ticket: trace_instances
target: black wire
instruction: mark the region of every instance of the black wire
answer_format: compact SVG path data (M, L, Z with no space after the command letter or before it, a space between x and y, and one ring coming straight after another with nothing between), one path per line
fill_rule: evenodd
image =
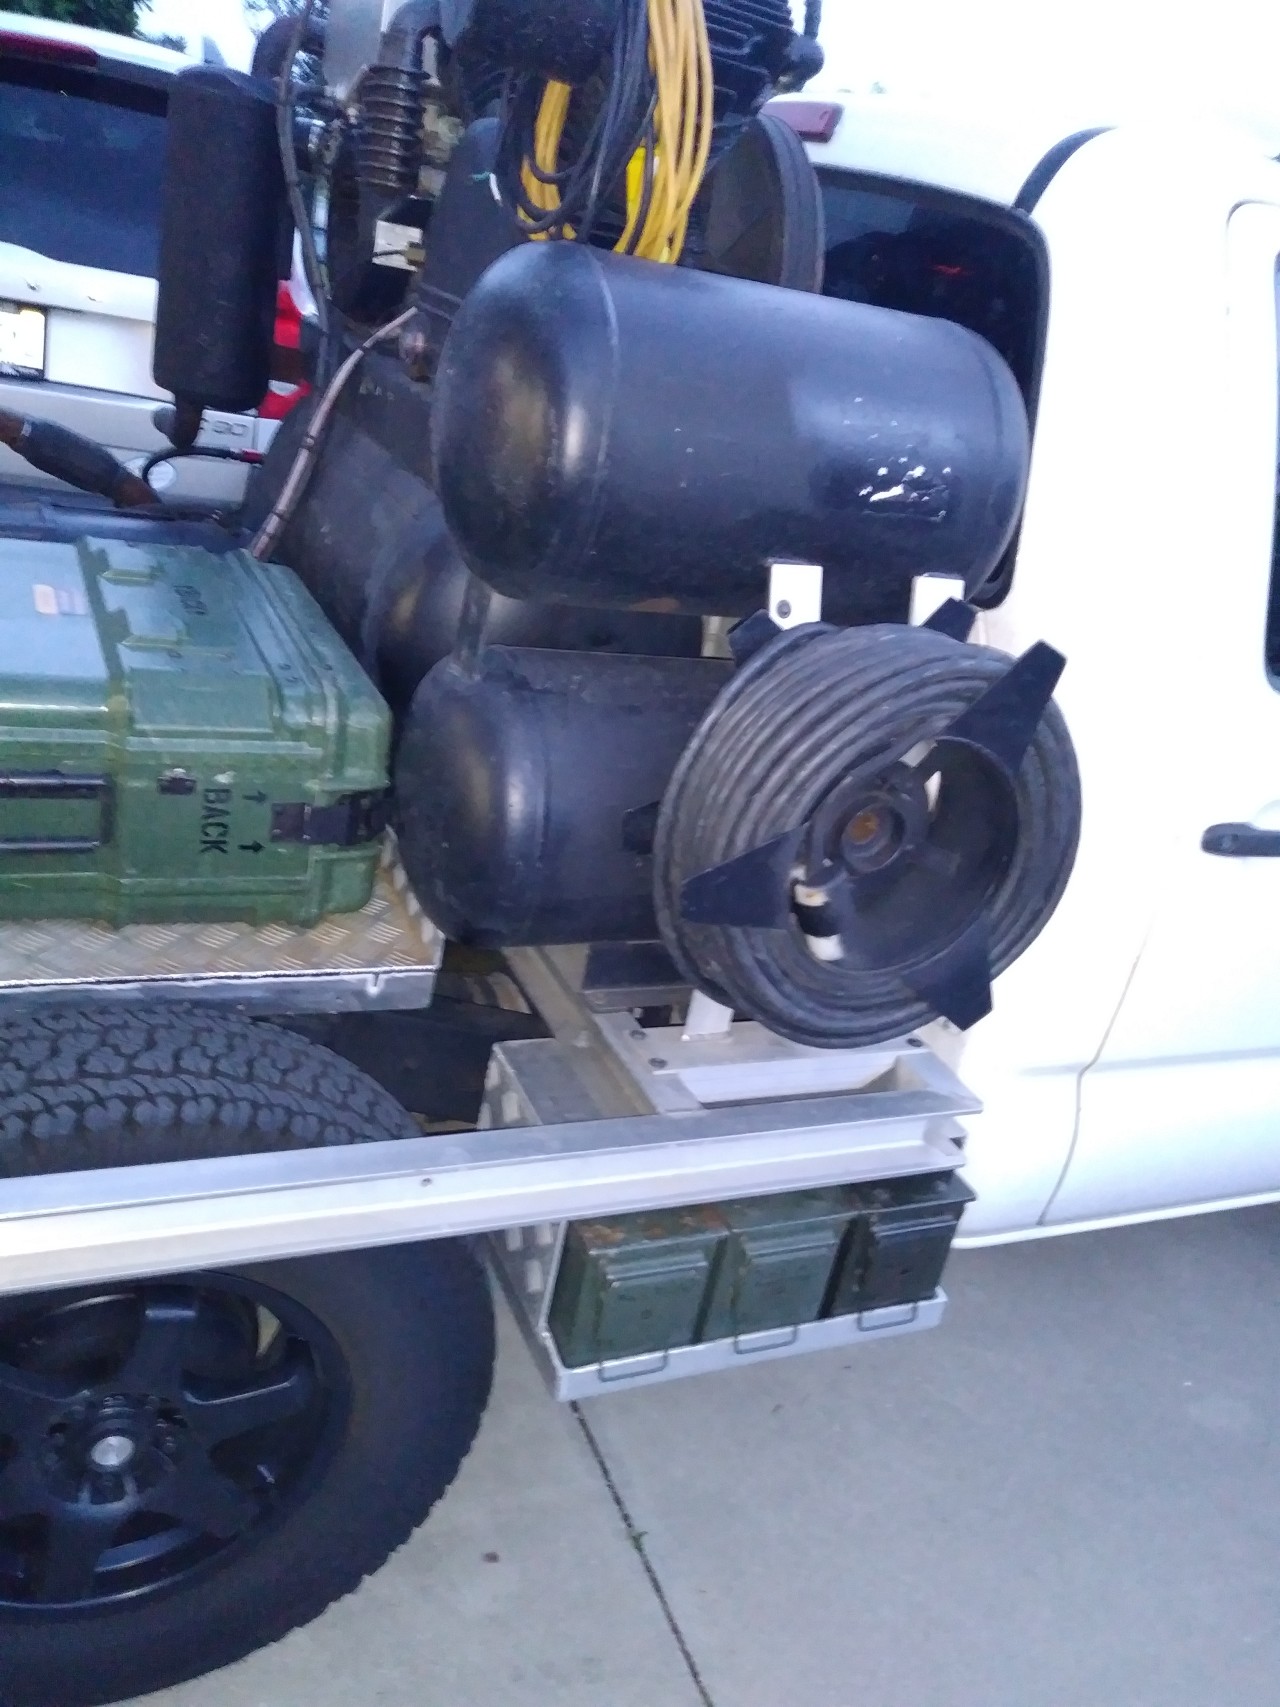
M199 458L239 462L256 465L258 459L255 453L246 453L223 447L208 447L193 446L185 448L173 447L154 453L145 460L140 471L140 477L149 484L150 472L160 464L186 458Z
M655 179L656 157L655 139L651 130L645 140L644 173L640 203L625 252L634 255L645 228L652 202Z
M620 4L606 89L572 163L549 171L536 164L537 118L546 87L541 79L532 75L509 74L504 85L495 174L506 198L515 207L527 235L565 236L570 227L579 240L587 240L600 221L605 199L613 193L638 147L647 142L645 191L638 228L642 228L652 195L652 128L657 88L649 66L647 0L625 0ZM535 204L523 182L526 164L536 181L556 188L560 205L548 211ZM564 128L570 132L583 95L574 94Z
M585 238L599 224L604 197L612 194L620 178L624 182L630 159L646 140L652 153L651 123L656 104L656 86L648 65L648 25L646 0L631 0L620 11L607 96L602 111L601 135L586 201L577 225ZM646 158L646 176L651 164Z

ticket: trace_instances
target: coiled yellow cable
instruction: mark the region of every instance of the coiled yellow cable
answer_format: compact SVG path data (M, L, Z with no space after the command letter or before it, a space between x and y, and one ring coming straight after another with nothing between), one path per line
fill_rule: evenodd
M636 154L627 173L627 222L615 249L657 262L676 263L683 251L691 210L703 179L710 154L714 117L714 80L703 0L647 0L650 69L656 89L651 134ZM544 180L558 171L561 142L573 92L568 84L550 80L544 89L535 124L533 159L524 161L521 180L529 203L546 213L555 212L560 200L557 185ZM561 235L572 238L576 233L566 227Z

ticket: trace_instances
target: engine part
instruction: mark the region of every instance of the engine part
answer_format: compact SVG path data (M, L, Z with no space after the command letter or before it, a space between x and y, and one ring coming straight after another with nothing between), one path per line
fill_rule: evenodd
M715 114L722 146L732 139L733 132L761 107L780 83L795 88L821 68L822 58L813 54L812 44L793 30L791 12L786 0L703 0L711 47L715 86Z
M376 57L361 73L354 122L335 131L330 162L327 230L330 295L341 311L364 324L377 325L396 313L408 282L408 264L392 265L383 220L420 229L427 215L415 203L426 159L426 125L429 111L434 114L432 157L438 156L444 135L439 112L440 89L424 66L424 47L439 21L439 0L407 0L389 21L376 44Z
M298 581L283 568L264 569L241 551L216 555L185 546L89 539L74 544L9 542L0 579L0 653L5 711L0 719L0 917L89 918L114 923L217 920L311 923L326 913L355 911L369 901L385 822L389 720L386 708Z
M285 185L276 129L274 97L269 83L224 68L201 64L180 72L170 91L163 197L153 375L158 385L174 393L180 404L231 411L256 408L269 386L282 231L285 219Z
M416 188L421 157L422 106L427 80L422 71L379 63L370 67L361 86L361 121L357 139L360 183L384 202L392 202L411 193Z
M454 45L447 74L464 117L482 116L502 101L503 132L493 180L530 234L604 245L666 264L681 259L691 210L709 161L731 145L739 131L775 89L797 87L822 63L816 43L794 33L786 0L548 0L534 7L509 0L442 0L446 39Z
M423 45L428 32L440 25L440 0L406 0L382 34L377 58L362 78L359 95L358 159L360 184L372 202L390 203L416 190L423 145L423 104L429 79L423 67Z
M409 355L413 377L424 381L433 377L444 342L462 300L482 274L501 255L527 241L512 210L493 195L490 180L496 158L501 121L487 117L468 126L446 170L443 187L431 216L429 243L411 293L416 311L408 331L414 339Z
M762 602L768 562L788 558L824 565L827 614L839 622L862 619L902 596L915 576L936 571L977 586L999 562L1019 515L1030 453L1026 411L1012 373L984 340L955 324L679 268L662 268L570 244L529 244L492 265L459 310L439 365L432 424L435 481L450 526L471 569L507 596L744 615Z
M620 0L558 0L532 7L524 0L442 0L443 36L462 58L475 112L495 96L495 68L506 67L577 85L587 82L612 48ZM727 146L735 128L751 117L777 87L798 88L822 68L822 54L812 39L795 33L786 0L703 0L711 53L720 147Z
M885 625L842 631L814 624L781 633L753 656L713 706L685 751L664 797L655 844L657 912L663 939L682 971L698 988L799 1043L851 1048L901 1036L940 1015L968 1027L990 1010L990 981L1029 946L1054 911L1072 867L1080 823L1079 780L1070 738L1051 695L1064 661L1047 647L1036 647L1018 661L931 630Z
M322 69L325 86L340 103L349 104L355 96L362 75L378 56L382 34L391 23L403 0L338 0L325 8L325 37Z
M479 59L548 79L574 84L587 80L598 67L612 46L621 0L514 0L440 0L442 34L446 42Z
M826 243L822 189L804 146L795 131L774 114L762 113L748 124L731 149L717 161L703 187L695 213L698 233L695 263L704 270L796 290L815 292L822 289Z
M376 222L362 202L355 137L348 128L337 137L329 173L328 225L326 234L329 295L338 310L363 326L379 325L395 315L401 307L409 278L405 272L380 266L375 262Z
M655 934L651 846L658 801L683 747L732 667L714 659L652 658L486 646L471 664L452 658L436 666L418 687L394 764L400 853L415 893L436 924L454 940L490 947L540 943L649 939Z

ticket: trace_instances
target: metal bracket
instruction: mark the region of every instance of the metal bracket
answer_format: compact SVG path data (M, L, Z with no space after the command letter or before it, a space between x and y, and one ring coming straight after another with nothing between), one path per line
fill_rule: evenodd
M769 565L769 592L768 615L779 630L821 621L823 592L823 567L819 565L778 560Z
M668 1152L665 1202L695 1203L876 1179L886 1153L870 1140L877 1113L906 1115L910 1096L924 1094L936 1112L921 1119L894 1155L893 1175L933 1172L962 1163L964 1134L956 1116L976 1110L976 1103L928 1048L915 1038L869 1050L827 1051L790 1043L754 1022L733 1022L728 1010L695 994L684 1025L644 1026L627 1011L596 1012L577 999L575 986L583 966L573 950L515 950L508 959L557 1036L499 1045L491 1063L482 1122L495 1132L513 1127L569 1135L578 1120L613 1111L621 1130L624 1111L642 1107L656 1111L674 1133L685 1121L705 1119L713 1109L775 1121L801 1108L847 1109L841 1145L816 1168L792 1141L779 1142L753 1180L733 1169L721 1175L717 1192L694 1192L699 1158ZM550 1310L565 1239L565 1223L548 1217L521 1228L507 1228L489 1239L490 1257L553 1396L566 1400L732 1367L749 1360L787 1356L921 1330L939 1323L947 1302L942 1291L917 1304L800 1324L786 1330L680 1346L663 1353L569 1368L561 1360L550 1327ZM658 1181L651 1180L645 1206L658 1206Z

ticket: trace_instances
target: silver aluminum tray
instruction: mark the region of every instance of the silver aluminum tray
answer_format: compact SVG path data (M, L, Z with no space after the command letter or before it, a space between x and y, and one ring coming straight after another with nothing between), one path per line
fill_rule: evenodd
M419 1008L430 1004L444 941L411 895L400 864L389 854L379 871L370 903L358 913L331 916L310 927L229 923L141 924L119 928L78 920L0 923L0 1011L49 1001L168 1000L224 1001L263 1012L296 1013Z

